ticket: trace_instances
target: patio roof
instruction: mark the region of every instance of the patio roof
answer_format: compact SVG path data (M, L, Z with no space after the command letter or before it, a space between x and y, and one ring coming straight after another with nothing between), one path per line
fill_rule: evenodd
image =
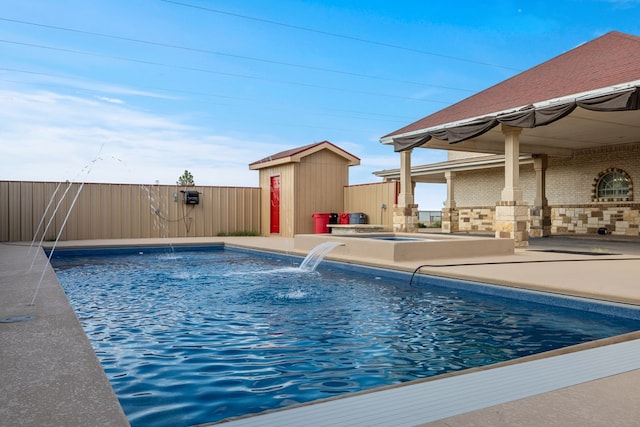
M595 39L446 108L395 131L381 138L381 143L394 144L396 152L418 147L500 154L504 152L504 136L497 125L501 123L523 129L520 138L520 153L570 156L574 150L613 144L640 141L640 37L613 31Z

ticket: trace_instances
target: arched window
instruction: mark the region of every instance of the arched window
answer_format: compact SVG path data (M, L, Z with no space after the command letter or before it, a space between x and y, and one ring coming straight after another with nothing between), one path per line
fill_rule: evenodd
M596 178L594 185L593 197L595 201L628 201L632 200L632 182L630 176L624 171L620 169L616 169L612 168L604 171Z

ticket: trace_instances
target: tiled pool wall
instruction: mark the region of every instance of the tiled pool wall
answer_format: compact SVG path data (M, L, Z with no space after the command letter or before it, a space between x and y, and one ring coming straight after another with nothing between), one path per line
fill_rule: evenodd
M225 250L225 244L209 244L205 245L197 245L149 246L124 246L85 248L67 248L55 249L51 258L62 257L85 256L127 255L145 253L150 254L163 254L175 252L209 251L211 252ZM46 250L45 253L49 256L52 250Z
M323 260L318 269L330 269L367 275L374 277L388 279L407 286L434 286L476 293L480 294L584 311L616 317L640 320L640 307L625 304L550 293L507 286L420 274L416 274L412 281L413 273L387 268L381 268L341 262L332 260ZM164 246L147 246L59 249L54 252L53 257L114 255L123 255L143 253L149 254L154 253L162 254L174 252L199 251L206 251L210 252L226 250L267 256L290 261L292 265L299 265L304 258L303 256L218 244L212 245L176 245L172 247Z
M394 280L406 280L407 286L424 286L426 281L431 286L436 286L451 289L472 292L485 295L519 300L529 302L596 313L611 316L640 320L640 306L597 300L512 287L472 281L421 274L417 274L412 278L412 273L395 270L341 263L334 261L324 261L334 268L368 274L375 272L375 276L388 278Z

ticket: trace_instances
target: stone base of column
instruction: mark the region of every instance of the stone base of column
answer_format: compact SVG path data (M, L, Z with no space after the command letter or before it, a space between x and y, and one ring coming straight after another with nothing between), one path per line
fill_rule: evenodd
M394 205L393 224L393 232L406 232L410 233L417 232L418 228L418 204L410 204L406 206L402 206Z
M454 233L459 231L459 211L455 208L443 208L442 213L442 223L441 228L443 233Z
M543 207L536 206L531 208L530 213L530 217L531 225L529 233L531 237L547 237L551 235L551 208L547 206Z
M523 201L501 201L496 204L495 221L495 238L510 238L514 240L515 247L527 247L529 234L528 232L529 224L529 208L527 203Z

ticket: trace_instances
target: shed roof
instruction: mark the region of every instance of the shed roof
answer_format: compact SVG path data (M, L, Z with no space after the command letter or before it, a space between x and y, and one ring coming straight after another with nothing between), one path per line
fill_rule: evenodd
M282 164L300 162L302 158L306 157L322 150L328 150L347 160L349 166L360 165L360 159L330 142L325 140L320 142L315 143L283 151L264 158L249 164L250 170L257 170Z
M489 118L498 118L502 115L508 116L551 106L585 101L580 107L597 111L622 111L591 108L594 101L599 102L603 96L626 91L623 102L636 103L625 110L638 109L638 101L640 90L640 37L612 31L463 100L395 131L381 138L382 143L394 143L398 138L430 134L434 138L450 142L456 142L475 137L495 127L498 122L485 124L489 127L474 135L448 139L452 132L444 132L453 128L459 130L462 125L477 124ZM540 125L534 123L530 126L521 126L533 128ZM561 117L571 114L572 110Z

